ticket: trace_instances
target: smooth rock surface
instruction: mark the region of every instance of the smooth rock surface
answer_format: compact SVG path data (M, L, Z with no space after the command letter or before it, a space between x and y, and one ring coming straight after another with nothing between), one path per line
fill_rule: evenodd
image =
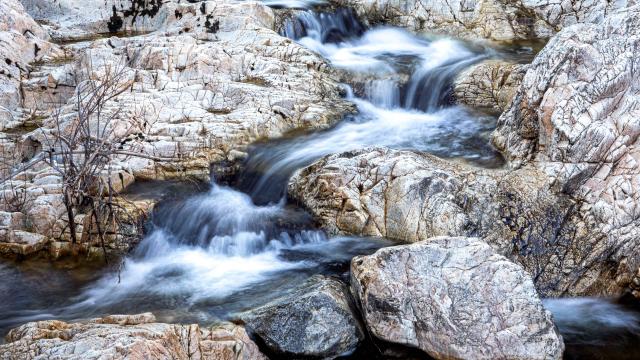
M315 276L299 288L282 298L255 310L243 318L250 333L258 338L273 352L281 356L297 358L332 358L353 352L364 338L364 334L357 318L357 313L354 309L348 287L338 280L321 276Z
M387 341L417 347L437 359L561 359L564 348L562 338L553 323L551 314L545 310L537 294L530 277L524 269L495 253L489 245L477 239L441 237L410 245L384 248L369 256L356 257L352 261L352 284L361 307L366 324L372 335Z
M54 320L41 321L28 323L10 331L6 338L8 344L0 345L0 359L151 359L169 359L253 360L266 358L249 338L243 328L235 325L224 325L204 329L197 325L175 325L155 322L155 317L150 313L136 315L113 315L83 323L70 323Z

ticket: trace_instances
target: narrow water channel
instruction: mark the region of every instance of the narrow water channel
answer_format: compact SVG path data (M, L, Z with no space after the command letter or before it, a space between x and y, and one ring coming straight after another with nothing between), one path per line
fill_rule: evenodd
M397 28L385 27L366 29L348 9L327 12L301 11L284 25L282 33L323 56L349 80L344 84L348 99L357 106L358 112L347 116L331 129L253 145L236 182L228 186L212 183L202 190L189 190L187 196L170 196L157 205L150 221L148 234L134 252L125 259L119 269L68 269L62 264L0 263L0 332L5 333L9 328L28 321L51 318L82 319L108 314L153 311L160 321L209 324L234 318L238 313L252 309L282 295L315 274L326 274L347 278L349 260L355 255L371 253L391 243L383 239L344 237L329 238L323 231L315 228L309 214L287 202L285 188L292 173L325 155L370 146L382 146L423 151L484 167L497 168L504 163L488 142L495 124L496 118L455 104L451 96L451 81L463 69L485 59L510 55L485 46L471 45L451 38L419 37ZM626 358L628 343L639 340L640 318L636 310L606 300L592 299L546 300L546 306L552 311L569 347L567 358L595 358L604 349L620 349L618 358ZM303 5L318 3L313 1L293 1ZM610 337L599 337L604 330L610 331ZM611 341L619 335L625 339L619 342Z

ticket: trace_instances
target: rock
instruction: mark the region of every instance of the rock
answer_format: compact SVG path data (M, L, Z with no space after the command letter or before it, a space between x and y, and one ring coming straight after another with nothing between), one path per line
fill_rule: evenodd
M173 1L140 0L116 0L107 2L99 0L58 0L54 3L44 0L22 0L27 12L37 20L46 24L48 29L57 40L89 39L102 36L109 33L139 33L157 30L170 15L169 11L173 10ZM87 12L86 9L93 9Z
M536 224L538 218L547 217L550 222L528 231L544 236L546 226L550 227L558 214L549 211L557 204L562 202L549 191L538 190L551 185L543 172L524 169L516 174L501 170L485 170L443 160L429 154L380 148L366 148L328 156L294 174L289 184L289 195L310 210L325 228L332 234L356 234L385 237L405 242L419 242L435 236L471 236L475 234L492 237L496 246L506 253L512 249L513 243L504 239L516 239L518 235L511 222Z
M0 345L0 359L48 359L53 358L76 359L142 359L161 358L184 359L244 360L267 359L259 351L257 347L248 337L243 328L235 325L225 325L209 328L202 328L197 325L175 325L155 322L155 317L149 313L136 315L114 315L84 323L70 323L54 320L31 322L11 330L7 336L7 344Z
M404 27L416 31L437 32L470 39L485 39L497 41L507 41L549 38L555 33L566 27L578 23L597 23L603 20L605 16L619 9L634 5L633 1L622 0L618 1L582 1L578 2L538 0L490 0L478 1L456 0L451 1L399 0L347 0L334 3L338 5L353 7L360 17L374 24L382 23Z
M22 99L20 85L21 78L29 72L29 63L45 59L55 52L60 52L57 46L48 42L48 33L32 19L25 11L19 0L3 0L0 4L0 130L21 125L18 112Z
M249 331L258 338L273 352L282 356L298 358L332 358L353 352L364 337L357 315L352 306L352 300L347 286L338 280L320 276L316 276L287 296L255 310L243 318Z
M43 249L48 245L49 239L41 234L18 230L12 230L8 227L4 229L0 226L0 237L3 241L0 244L0 254L6 255L10 254L27 255L33 254Z
M358 256L351 261L352 285L362 310L366 325L372 335L386 341L417 347L437 359L562 359L564 344L549 312L544 309L530 277L524 269L495 253L489 245L477 239L441 237L410 245L384 248L369 256Z
M635 6L614 14L598 25L578 25L561 32L539 54L529 69L510 107L499 119L492 141L510 162L510 167L532 166L540 169L550 176L563 193L571 195L575 202L575 210L591 229L588 237L582 241L601 255L602 261L611 261L612 280L608 284L626 284L640 265L640 248L637 240L640 234L640 217L635 209L640 200L640 168L637 163L640 158L640 128L638 120L640 114L639 77L635 69L639 66L640 6Z
M510 104L525 75L527 67L526 65L516 64L500 60L489 60L470 67L459 74L454 81L453 87L454 95L459 103L475 108L484 109L500 115Z
M535 166L526 166L516 170L488 170L449 162L427 154L378 148L367 148L326 157L298 172L291 179L288 190L290 198L306 207L329 233L386 237L405 242L417 242L436 236L470 236L483 238L501 254L522 265L531 273L538 290L544 296L577 295L617 295L625 292L630 284L632 274L638 268L635 261L640 244L637 238L627 239L603 238L604 234L582 213L576 200L556 186L556 180Z

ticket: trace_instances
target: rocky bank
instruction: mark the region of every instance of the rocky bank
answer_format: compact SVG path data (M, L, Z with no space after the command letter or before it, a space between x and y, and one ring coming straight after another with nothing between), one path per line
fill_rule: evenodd
M228 176L243 157L245 146L257 139L278 137L291 130L324 128L331 125L353 107L341 99L341 88L322 58L274 32L275 18L273 10L258 3L155 1L140 2L119 1L112 6L102 1L79 4L73 1L62 1L54 5L47 1L24 1L26 9L16 0L2 3L3 25L2 39L9 44L0 50L15 53L2 62L2 105L3 152L12 155L15 163L30 164L42 149L56 148L52 141L58 131L71 131L78 116L77 95L89 86L107 86L114 95L101 104L101 119L108 119L110 136L127 155L114 156L105 175L119 192L136 180L186 178L209 179L212 163L217 164L215 176ZM61 191L61 176L56 170L41 162L17 174L12 181L3 183L1 196L7 200L0 213L0 252L25 255L47 249L56 256L69 246L69 234ZM90 216L76 213L77 236L85 246L96 246ZM107 244L108 248L127 249L129 242L118 236ZM132 205L125 201L125 208L139 208L141 216L149 212L148 204ZM121 25L111 33L114 21ZM42 25L36 24L29 14L33 15ZM91 121L101 121L94 116Z
M0 346L0 358L5 359L121 359L205 359L228 360L250 360L267 359L250 339L242 327L230 324L207 328L196 325L173 325L155 322L155 317L149 313L134 315L112 315L80 323L68 323L54 320L29 323L12 330L6 337L7 344Z

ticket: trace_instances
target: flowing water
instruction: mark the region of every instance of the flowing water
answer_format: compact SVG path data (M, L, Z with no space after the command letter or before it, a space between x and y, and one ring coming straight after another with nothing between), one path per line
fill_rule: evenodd
M252 309L282 295L314 274L325 274L347 278L349 260L357 254L368 254L391 243L383 239L343 237L328 238L324 232L315 228L310 215L286 202L285 185L293 172L327 154L373 146L419 150L485 167L501 167L502 160L489 144L488 136L495 126L495 118L454 104L451 98L451 81L461 70L484 59L507 55L487 47L473 46L450 38L419 37L399 29L387 27L367 29L346 9L327 13L303 11L285 24L282 33L324 56L347 80L345 87L348 99L357 106L357 113L348 116L333 128L254 145L235 183L227 187L215 183L186 191L149 184L140 196L163 197L152 214L147 235L133 253L124 258L121 268L81 268L46 262L0 263L0 332L27 321L50 318L80 319L112 313L132 313L151 311L162 321L211 323L234 318L238 313ZM576 299L572 300L547 300L547 307L553 311L570 348L597 348L601 345L593 335L593 329L611 329L611 334L625 333L626 339L638 339L638 313L605 300ZM306 8L322 1L269 1L272 6Z
M575 360L590 359L640 359L640 309L637 304L637 299L625 303L624 298L618 301L596 298L566 298L562 299L544 299L544 306L553 313L555 322L561 333L566 346L565 359Z

